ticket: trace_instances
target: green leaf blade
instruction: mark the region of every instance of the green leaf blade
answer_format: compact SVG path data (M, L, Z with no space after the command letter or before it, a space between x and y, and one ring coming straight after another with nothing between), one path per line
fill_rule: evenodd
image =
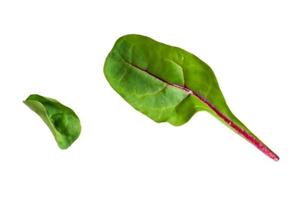
M108 56L104 65L104 73L111 86L130 104L135 108L157 122L168 122L174 125L181 125L185 123L198 111L207 111L247 140L268 156L275 160L280 158L264 144L237 118L232 113L226 103L215 76L211 68L205 63L194 55L180 48L167 45L156 41L148 37L139 35L126 35L118 39Z
M66 149L72 145L76 141L80 134L81 130L80 120L74 111L68 107L67 107L56 100L46 97L40 95L34 94L28 97L24 102L29 108L39 115L49 128L53 135L58 145L62 149Z

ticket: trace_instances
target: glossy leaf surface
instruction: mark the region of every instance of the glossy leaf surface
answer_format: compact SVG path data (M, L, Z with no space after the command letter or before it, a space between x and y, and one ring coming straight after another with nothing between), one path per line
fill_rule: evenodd
M36 94L32 94L23 102L28 106L35 112L40 116L47 125L51 131L58 145L62 149L66 149L79 137L81 129L80 121L79 119L73 110L65 106L56 100L38 95Z
M246 127L230 110L226 103L219 86L216 78L211 68L196 56L180 48L164 44L156 41L148 37L139 35L125 35L117 40L113 48L107 57L104 68L104 72L107 79L111 86L130 104L137 110L143 113L152 119L157 122L168 122L174 125L181 125L185 123L198 111L207 111L247 140L272 159L277 160L280 158L273 152Z

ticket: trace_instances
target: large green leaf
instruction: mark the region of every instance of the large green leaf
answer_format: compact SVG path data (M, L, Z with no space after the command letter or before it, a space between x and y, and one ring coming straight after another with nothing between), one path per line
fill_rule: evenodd
M238 119L233 114L228 107L221 92L215 76L212 70L209 66L194 55L182 49L164 44L156 41L148 37L139 35L125 35L117 40L113 48L107 57L104 68L104 72L107 79L110 84L124 99L136 109L157 122L168 122L174 125L181 125L185 123L198 111L204 110L210 113L254 145L260 150L273 159L278 161L279 157L274 153L261 141Z
M73 110L63 105L59 102L57 100L45 97L36 94L32 94L23 102L28 106L35 112L40 116L50 129L53 134L58 145L62 149L66 149L79 137L81 129L80 121L79 119Z

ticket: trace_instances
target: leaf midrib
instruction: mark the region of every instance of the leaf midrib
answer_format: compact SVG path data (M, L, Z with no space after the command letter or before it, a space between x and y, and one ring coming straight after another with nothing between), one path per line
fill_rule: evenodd
M140 71L145 73L150 76L168 85L169 86L177 88L183 91L189 93L187 94L192 95L199 99L202 103L206 104L221 120L238 134L244 138L255 146L261 151L268 156L274 160L279 160L279 157L269 148L261 141L255 136L253 134L246 131L239 126L224 114L205 98L194 91L187 87L172 83L169 82L148 71L146 67L146 69L144 69L133 63L128 61L121 56L120 56L123 61L128 65Z

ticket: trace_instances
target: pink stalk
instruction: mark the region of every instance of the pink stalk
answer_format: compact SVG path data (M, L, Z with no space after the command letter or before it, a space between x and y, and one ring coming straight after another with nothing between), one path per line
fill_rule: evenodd
M218 116L234 130L245 139L256 147L262 152L269 157L274 160L277 161L279 160L279 156L277 155L261 141L256 137L253 134L249 133L241 128L235 123L222 113L213 105L206 99L203 97L197 94L189 88L175 84L170 83L166 81L151 73L145 69L143 69L131 63L126 62L130 65L139 70L144 72L153 77L161 81L170 86L175 87L184 91L196 97L214 111L217 116Z

